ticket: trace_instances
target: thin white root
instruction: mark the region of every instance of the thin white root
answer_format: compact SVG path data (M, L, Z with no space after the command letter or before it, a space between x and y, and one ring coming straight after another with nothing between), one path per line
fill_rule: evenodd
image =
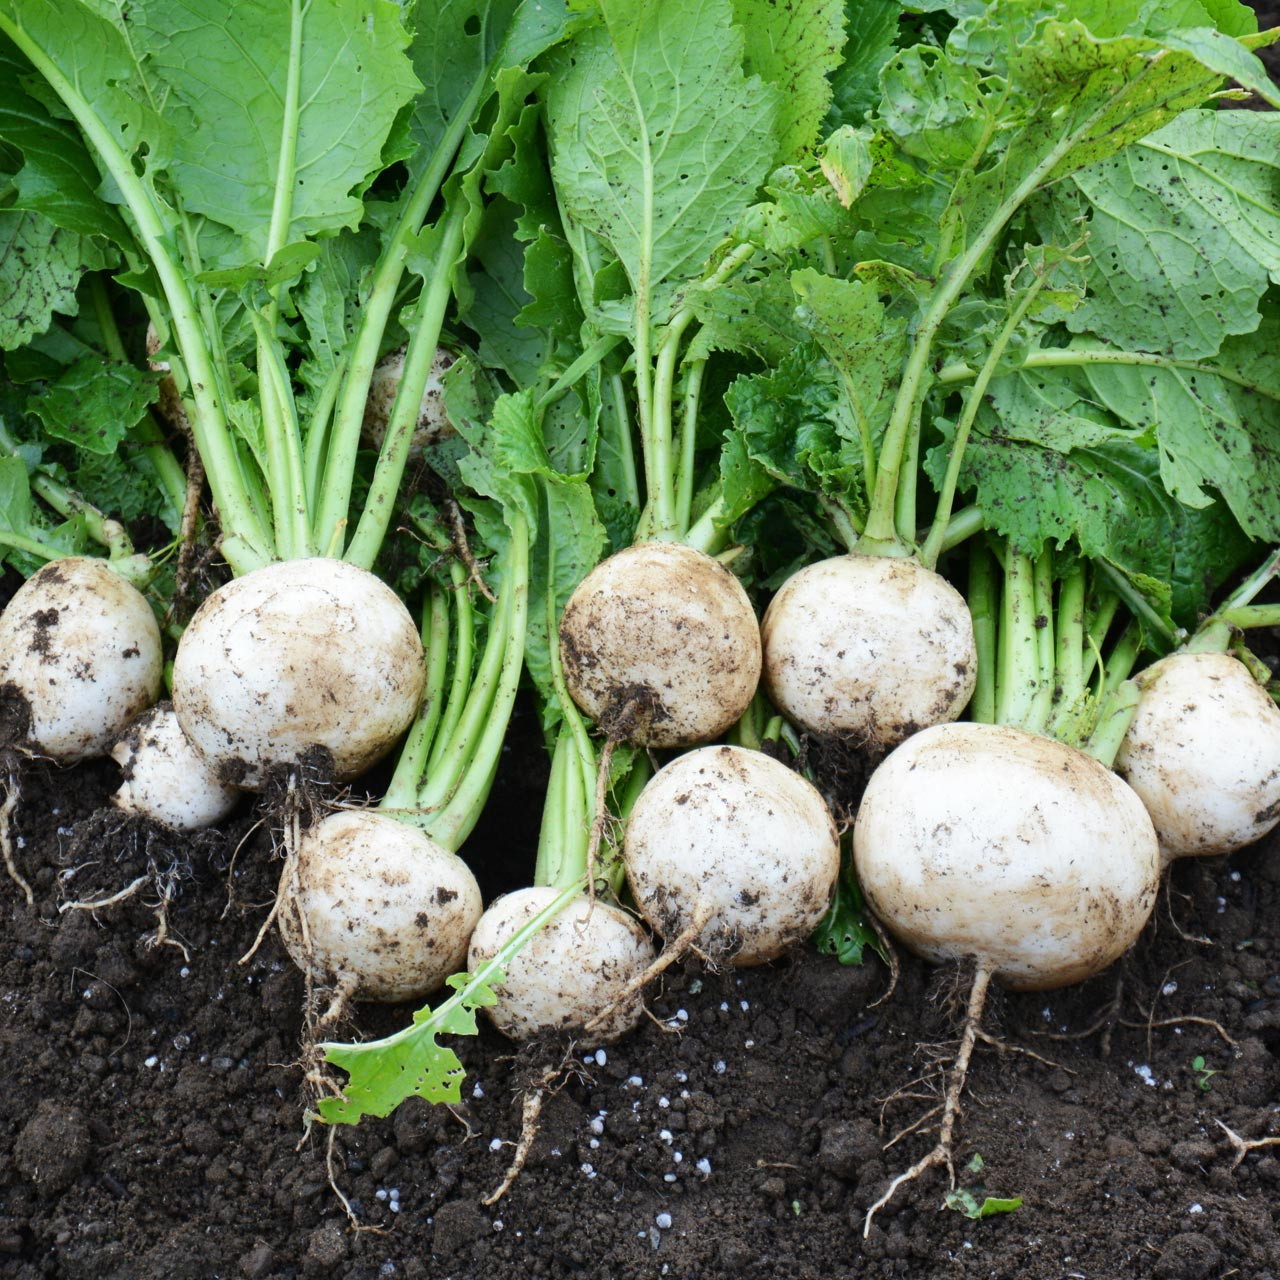
M514 1184L524 1168L540 1127L540 1116L546 1091L545 1087L539 1087L526 1092L523 1102L521 1135L512 1158L501 1183L496 1189L482 1200L483 1205L490 1207L498 1202Z
M151 882L153 877L149 873L138 877L128 885L116 893L107 897L88 901L70 901L61 903L58 908L59 915L68 911L94 911L107 908L128 900Z
M1251 1151L1270 1146L1280 1145L1280 1136L1272 1136L1256 1139L1244 1139L1219 1119L1214 1121L1223 1130L1236 1154L1231 1167L1231 1171L1235 1171Z
M360 1222L349 1199L338 1185L336 1172L335 1151L337 1132L336 1127L331 1126L327 1135L326 1152L326 1169L328 1181L331 1189L343 1208L352 1230L358 1232L372 1232L378 1234L385 1234L385 1229L373 1225Z
M670 942L649 966L630 980L604 1008L596 1013L582 1028L585 1033L590 1034L606 1022L617 1009L625 1005L642 990L652 980L681 958L693 947L693 943L711 918L714 909L704 904L699 906L690 922L680 934Z
M955 1185L953 1154L953 1139L955 1126L961 1111L961 1099L974 1046L978 1039L981 1019L992 975L990 970L979 967L973 977L960 1043L949 1083L946 1089L937 1143L925 1156L892 1180L884 1193L868 1210L864 1220L864 1239L868 1236L876 1213L890 1202L900 1187L923 1176L930 1169L938 1165L946 1165L951 1188Z
M8 772L3 803L0 807L0 844L7 873L12 880L23 892L28 907L34 906L34 896L30 885L18 870L14 856L12 832L13 815L16 809L20 790L16 771L11 767Z

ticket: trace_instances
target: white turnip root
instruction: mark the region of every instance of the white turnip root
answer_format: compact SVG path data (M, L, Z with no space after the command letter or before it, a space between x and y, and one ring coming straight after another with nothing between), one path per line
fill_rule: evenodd
M761 652L758 623L747 595L734 575L705 553L678 543L650 542L629 547L604 560L583 579L566 604L560 627L560 653L566 684L575 702L613 738L651 747L685 746L716 737L737 721L749 705L759 681Z
M409 458L420 459L426 446L454 429L445 410L443 376L456 360L455 354L439 346L433 359L420 405L419 413L409 450ZM406 352L403 348L382 359L375 368L370 383L362 430L362 438L375 449L381 447L403 373Z
M1165 861L1180 857L1227 853L1258 840L1280 822L1280 710L1239 659L1223 652L1182 652L1161 659L1135 678L1141 692L1137 709L1116 759L1116 769L1141 798L1151 815Z
M913 736L891 753L874 773L863 796L854 829L855 868L868 903L893 935L930 961L971 960L1015 990L1047 989L1080 981L1105 969L1138 938L1156 899L1160 868L1155 831L1137 795L1099 762L1070 746L1008 726L965 723L935 726Z
M942 577L913 560L845 554L815 563L794 574L776 593L761 622L764 652L763 682L771 699L790 720L817 734L848 734L871 748L888 749L923 727L957 719L974 690L977 667L972 621L964 598Z
M812 931L829 906L839 869L839 843L834 823L823 797L807 780L764 753L733 746L709 746L691 752L666 765L644 787L628 819L623 850L628 880L642 915L670 946L677 940L742 966L772 960Z
M317 558L275 563L237 578L213 593L195 614L178 647L173 673L173 705L186 735L223 780L251 789L260 788L272 766L293 766L319 748L336 781L353 779L390 751L415 714L425 679L423 648L414 621L396 594L372 573L335 559Z
M928 960L970 962L973 974L959 1047L944 1091L936 1145L893 1180L863 1219L866 1236L876 1214L902 1186L941 1164L954 1174L952 1144L970 1059L978 1037L986 998L992 978L1021 991L1047 989L1082 980L1102 971L1136 940L1158 896L1160 861L1154 829L1137 795L1099 762L1075 748L1018 728L984 723L948 723L921 730L893 751L874 773L863 796L854 830L855 869L867 903L895 936Z
M278 892L279 930L292 960L315 981L332 981L344 996L387 1003L422 998L463 965L470 937L483 908L479 888L467 864L418 829L386 815L367 810L337 811L306 831L284 870Z
M108 567L106 561L85 557L67 557L47 563L19 588L0 618L0 704L7 745L67 764L103 755L141 711L156 701L161 690L163 667L160 631L150 606L140 592Z
M109 754L123 770L123 782L111 799L123 811L144 817L177 832L194 831L214 824L229 816L239 800L240 791L223 783L187 739L171 706L161 704L141 714Z
M562 908L523 948L507 966L504 981L494 989L499 1003L485 1009L497 1029L519 1041L552 1032L579 1032L603 1009L608 1014L585 1043L609 1042L633 1030L643 1011L639 992L626 999L623 989L652 963L656 952L646 932L631 915L599 899L592 901L585 895ZM560 894L560 889L548 886L524 888L498 898L484 913L472 937L468 965L472 972L494 955L508 939Z

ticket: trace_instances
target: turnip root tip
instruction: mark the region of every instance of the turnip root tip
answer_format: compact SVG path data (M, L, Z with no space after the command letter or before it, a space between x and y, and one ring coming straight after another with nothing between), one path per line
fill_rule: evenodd
M685 746L719 736L741 717L755 693L762 665L759 626L746 592L733 574L708 555L680 543L654 542L632 545L603 561L582 580L566 605L560 627L560 654L567 686L575 702L613 738L651 747Z
M912 560L846 554L812 564L792 576L775 595L761 623L764 653L763 680L770 697L789 719L813 733L848 735L874 749L888 749L923 727L956 719L966 707L975 687L977 664L972 622L965 600L944 578Z

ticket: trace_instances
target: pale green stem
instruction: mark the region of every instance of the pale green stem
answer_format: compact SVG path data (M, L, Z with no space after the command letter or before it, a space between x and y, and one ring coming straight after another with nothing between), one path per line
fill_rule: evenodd
M364 410L381 343L405 268L405 251L408 240L419 230L444 180L475 113L488 92L493 67L486 67L454 114L422 178L406 200L374 274L369 293L360 311L360 323L351 352L330 437L330 445L322 478L320 506L312 525L317 530L334 531L347 519Z
M313 509L316 502L329 433L330 420L345 371L346 359L344 355L329 373L309 416L303 439L303 473L309 511Z
M474 809L474 784L483 779L485 794L498 758L494 751L488 780L480 768L471 788L464 788L475 761L484 758L486 746L491 746L496 727L498 747L504 737L523 655L528 581L528 528L525 520L517 516L512 523L510 553L498 605L491 615L485 645L461 715L440 752L433 752L432 764L419 794L417 807L429 814L455 802L461 788L470 793ZM427 827L440 840L435 817L428 817Z
M291 225L297 150L297 137L300 125L300 106L303 24L303 6L299 0L291 0L290 11L289 55L282 109L282 123L273 194L273 204L263 265L270 265L278 252L287 244ZM268 329L274 332L278 316L280 286L276 286L271 292L267 315Z
M1055 652L1054 634L1053 553L1046 547L1035 560L1033 566L1033 597L1034 615L1032 621L1036 646L1037 670L1037 683L1031 707L1023 727L1038 733L1046 732L1052 708L1054 689L1053 673Z
M997 578L994 559L983 544L973 547L970 558L967 600L973 623L977 669L975 690L969 706L970 718L981 723L996 723L997 708L998 634L997 609Z
M344 558L351 563L371 570L389 527L420 412L420 407L436 351L445 311L452 293L453 273L463 240L465 208L461 203L447 214L435 264L418 309L414 331L408 347L401 377L364 508Z
M400 753L392 780L379 807L390 810L406 810L415 806L428 754L442 714L445 697L450 635L448 604L448 594L433 581L423 612L422 638L426 655L426 677L417 715Z
M979 409L984 402L989 383L999 370L1009 344L1047 280L1047 273L1040 273L1005 322L992 345L976 378L966 397L962 413L958 421L934 519L920 555L921 562L929 569L935 568L945 542L966 447Z
M1024 728L1031 713L1040 683L1037 634L1034 624L1035 608L1033 567L1030 556L1006 549L1006 560L1000 625L997 685L997 723Z
M455 615L455 633L452 678L440 724L437 730L424 773L428 778L433 773L462 714L471 682L474 657L475 623L474 612L466 567L455 560L450 565Z
M702 358L687 367L680 444L680 456L676 487L676 520L680 531L687 531L691 520L695 481L695 456L698 418L702 384L707 362Z

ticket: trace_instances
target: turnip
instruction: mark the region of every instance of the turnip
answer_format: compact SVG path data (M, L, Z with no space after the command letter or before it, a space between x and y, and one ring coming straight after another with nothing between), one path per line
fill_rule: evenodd
M16 753L43 756L65 765L103 754L134 717L158 698L163 677L160 631L147 599L101 560L83 557L66 557L47 563L20 587L0 617L0 746L6 751L6 796L0 815L0 832L6 869L31 905L34 894L16 867L11 847L10 824L19 793Z
M238 789L223 782L187 739L171 706L160 704L139 716L109 754L122 768L123 781L111 799L122 810L145 818L176 831L193 831L218 823L231 813L241 796Z
M813 563L792 576L773 597L762 622L765 689L785 716L814 734L846 734L874 749L892 747L920 727L956 719L969 701L977 676L972 622L963 596L944 579L913 560L847 555Z
M298 966L320 980L331 979L343 993L365 1000L396 1001L420 998L436 989L447 975L460 968L483 903L473 874L462 859L410 825L375 810L337 811L303 833L295 862L284 868L278 894L290 907L280 912L280 931L288 952Z
M647 542L617 552L590 572L571 595L560 622L560 653L566 685L575 702L613 737L652 747L688 746L720 735L743 714L755 692L760 675L761 653L758 622L746 593L734 575L707 554L677 542Z
M932 962L964 962L974 967L960 1045L944 1096L937 1143L924 1157L894 1179L866 1215L865 1228L902 1185L942 1163L954 1182L952 1140L967 1072L992 978L1014 989L1037 990L1074 983L1101 972L1136 941L1156 900L1161 866L1156 832L1139 797L1108 767L1138 698L1133 685L1111 681L1103 663L1098 698L1085 697L1085 652L1097 653L1097 640L1085 633L1084 567L1068 558L1055 603L1053 554L1047 549L1035 558L1003 546L1004 587L999 601L986 552L975 547L969 603L982 623L977 632L982 677L973 709L983 722L939 724L909 737L878 766L865 790L854 827L854 865L865 900L892 935ZM1060 737L1071 734L1083 748L1048 736L1051 723ZM1131 651L1122 642L1120 668L1127 669ZM1055 707L1055 696L1069 704L1069 714Z
M3 701L6 744L66 765L104 754L135 717L159 697L163 664L159 628L148 601L104 561L85 557L64 557L42 566L16 593L0 618L0 697Z
M499 1001L487 1010L492 1022L503 1033L519 1041L558 1031L580 1031L604 1009L608 1015L582 1043L614 1040L632 1030L643 1012L639 993L617 1001L618 994L653 962L655 952L649 937L632 916L602 899L591 901L585 894L568 904L528 942L507 966L503 981L494 988ZM497 899L484 914L471 939L468 967L472 972L491 959L512 936L562 891L550 885L526 887Z
M1014 990L1046 989L1080 981L1106 968L1134 942L1148 917L1157 892L1160 866L1153 828L1138 796L1114 773L1075 747L1009 726L960 722L921 731L891 753L873 775L861 802L854 829L855 867L868 904L901 942L934 963L969 959Z
M829 907L839 868L839 844L833 819L823 798L811 783L769 755L733 746L709 746L689 752L660 769L642 791L627 820L623 850L629 884L642 915L669 945L691 946L739 965L759 964L775 958L809 934Z
M457 359L452 352L440 346L432 360L412 436L408 456L412 459L421 460L425 447L453 429L444 406L443 376ZM401 349L387 356L376 366L370 383L363 421L362 437L375 449L382 446L404 369L405 351Z
M1140 692L1136 710L1116 757L1116 768L1144 800L1153 820L1165 862L1181 857L1228 853L1260 839L1280 822L1280 709L1260 682L1270 674L1262 670L1257 676L1244 661L1226 652L1238 629L1280 624L1280 608L1250 603L1276 573L1280 553L1273 553L1199 629L1181 650L1158 661L1134 677Z
M194 615L178 647L173 674L173 707L188 738L224 781L250 788L261 788L270 768L296 765L310 753L319 752L321 770L337 781L352 779L392 750L416 712L424 681L423 648L411 615L392 590L366 570L330 558L280 562L233 580L210 596Z

